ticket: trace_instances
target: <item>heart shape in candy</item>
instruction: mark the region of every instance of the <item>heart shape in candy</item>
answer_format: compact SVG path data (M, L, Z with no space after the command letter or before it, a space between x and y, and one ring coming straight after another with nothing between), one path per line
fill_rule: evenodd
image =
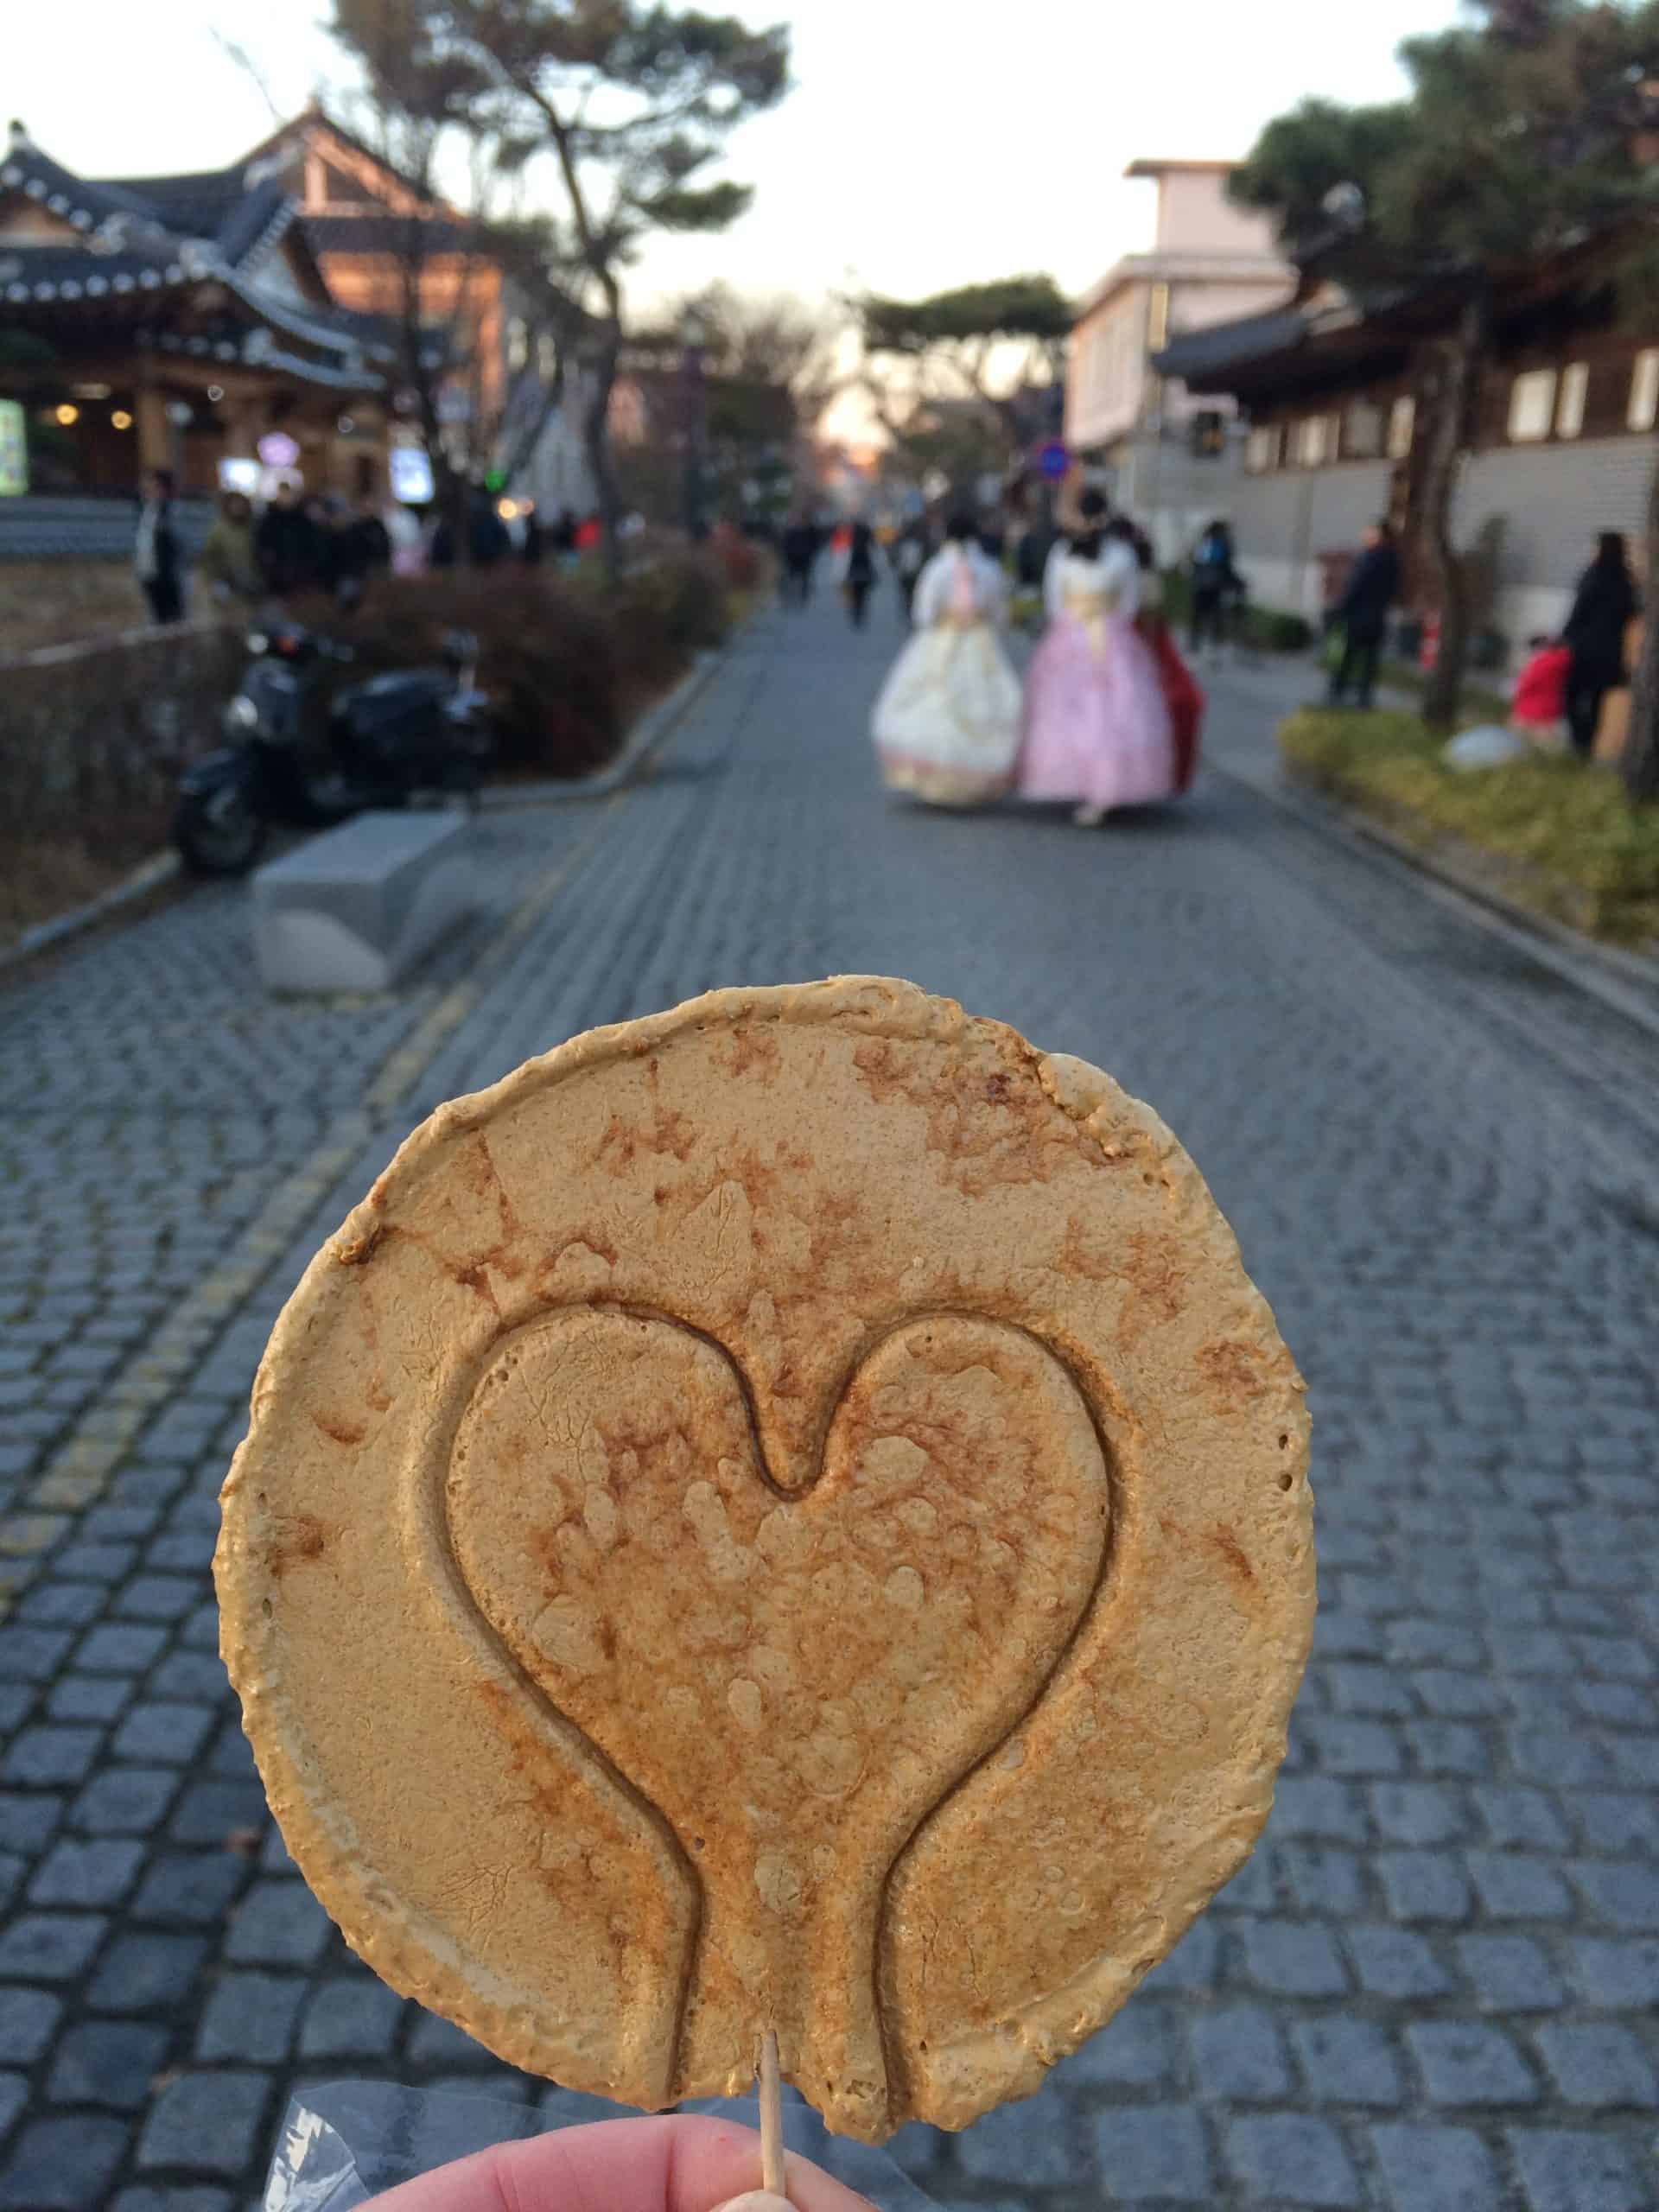
M1168 1130L1107 1077L899 982L846 977L823 985L727 993L579 1039L431 1117L312 1263L274 1332L229 1481L217 1564L224 1649L271 1804L298 1866L358 1951L385 1977L529 2071L646 2107L745 2089L767 2030L791 2079L838 2130L879 2140L912 2118L956 2127L1040 2079L1112 2013L1246 1854L1265 1817L1312 1627L1313 1567L1301 1385L1224 1222Z
M880 2123L890 2104L877 1986L882 1897L888 1871L924 1817L1025 1715L1057 1665L1099 1578L1109 1516L1108 1471L1085 1402L1055 1357L1023 1332L946 1315L892 1333L863 1359L834 1413L818 1483L789 1496L766 1476L742 1382L728 1357L704 1338L667 1321L588 1310L560 1313L519 1331L492 1357L460 1422L446 1505L457 1564L474 1600L531 1681L664 1816L699 1876L702 1908L681 2016L680 2070L699 2078L743 2063L732 2024L766 2018L783 2034L807 2094L856 2107L864 2127Z

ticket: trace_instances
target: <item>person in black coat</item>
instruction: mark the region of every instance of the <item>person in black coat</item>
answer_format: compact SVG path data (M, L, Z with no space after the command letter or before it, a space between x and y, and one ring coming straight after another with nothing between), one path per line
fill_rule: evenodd
M1366 531L1363 550L1329 617L1344 626L1344 651L1330 686L1329 702L1333 706L1344 704L1351 688L1358 708L1370 709L1389 610L1400 591L1401 563L1389 524L1381 521Z
M170 469L156 469L149 475L145 499L141 505L134 551L134 569L149 602L153 621L159 626L175 623L183 617L183 600L179 542L172 518L174 478Z
M527 504L523 518L523 535L519 549L519 558L524 566L533 567L540 565L545 550L547 536L533 503Z
M1625 682L1624 634L1641 604L1630 569L1624 537L1605 531L1599 538L1597 556L1580 579L1563 635L1571 652L1566 689L1566 715L1572 748L1580 760L1591 759L1605 694Z
M322 556L316 529L309 514L300 507L293 483L280 481L254 532L255 556L267 591L279 598L315 586L319 581Z
M851 622L855 627L863 627L868 600L877 579L876 543L872 527L861 519L853 525L844 583L844 589Z

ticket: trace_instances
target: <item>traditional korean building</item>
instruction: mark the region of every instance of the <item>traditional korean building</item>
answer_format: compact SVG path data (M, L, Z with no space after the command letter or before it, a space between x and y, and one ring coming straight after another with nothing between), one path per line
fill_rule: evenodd
M245 162L220 172L130 180L86 180L63 168L14 124L0 170L0 393L26 410L32 488L130 495L149 467L172 467L184 492L211 493L226 461L257 466L262 444L313 488L354 495L384 487L394 346L376 317L353 313L334 296L282 175L252 173Z
M1479 391L1473 442L1459 481L1454 529L1460 546L1475 555L1493 657L1513 657L1530 634L1559 626L1599 531L1626 532L1638 546L1659 448L1659 308L1620 314L1604 244L1591 240L1572 252L1514 270L1502 288L1492 358ZM1361 302L1311 285L1288 309L1239 319L1171 340L1156 365L1193 393L1235 401L1249 416L1242 474L1228 499L1243 566L1261 601L1317 615L1370 521L1387 515L1400 525L1411 515L1425 448L1423 378L1431 347L1452 328L1462 301L1458 286L1445 282ZM1408 599L1421 613L1433 613L1431 585L1420 549L1408 543Z

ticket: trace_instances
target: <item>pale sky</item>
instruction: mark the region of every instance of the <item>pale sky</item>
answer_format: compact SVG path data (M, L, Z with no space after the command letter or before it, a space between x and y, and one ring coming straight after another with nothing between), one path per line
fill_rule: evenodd
M1151 187L1124 183L1121 172L1133 158L1242 155L1266 118L1307 92L1358 101L1388 97L1400 86L1391 52L1401 37L1454 21L1456 0L738 0L734 11L757 24L784 18L792 25L795 89L779 110L746 127L734 142L728 172L759 187L751 213L722 238L664 242L639 269L631 288L639 304L723 276L741 288L816 296L855 286L901 296L1046 267L1069 292L1082 293L1122 254L1149 242ZM73 169L96 176L226 165L270 129L270 109L213 35L242 45L285 113L342 76L316 0L77 0L70 14L10 0L3 44L5 114L22 117L37 143Z

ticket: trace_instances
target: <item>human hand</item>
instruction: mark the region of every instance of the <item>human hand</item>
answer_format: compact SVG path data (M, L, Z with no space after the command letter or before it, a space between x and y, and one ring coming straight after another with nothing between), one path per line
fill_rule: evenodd
M791 2153L787 2159L789 2203L760 2190L760 2139L752 2132L728 2121L687 2115L603 2122L555 2130L540 2137L499 2145L406 2182L373 2201L372 2212L872 2212L867 2202L804 2159Z

